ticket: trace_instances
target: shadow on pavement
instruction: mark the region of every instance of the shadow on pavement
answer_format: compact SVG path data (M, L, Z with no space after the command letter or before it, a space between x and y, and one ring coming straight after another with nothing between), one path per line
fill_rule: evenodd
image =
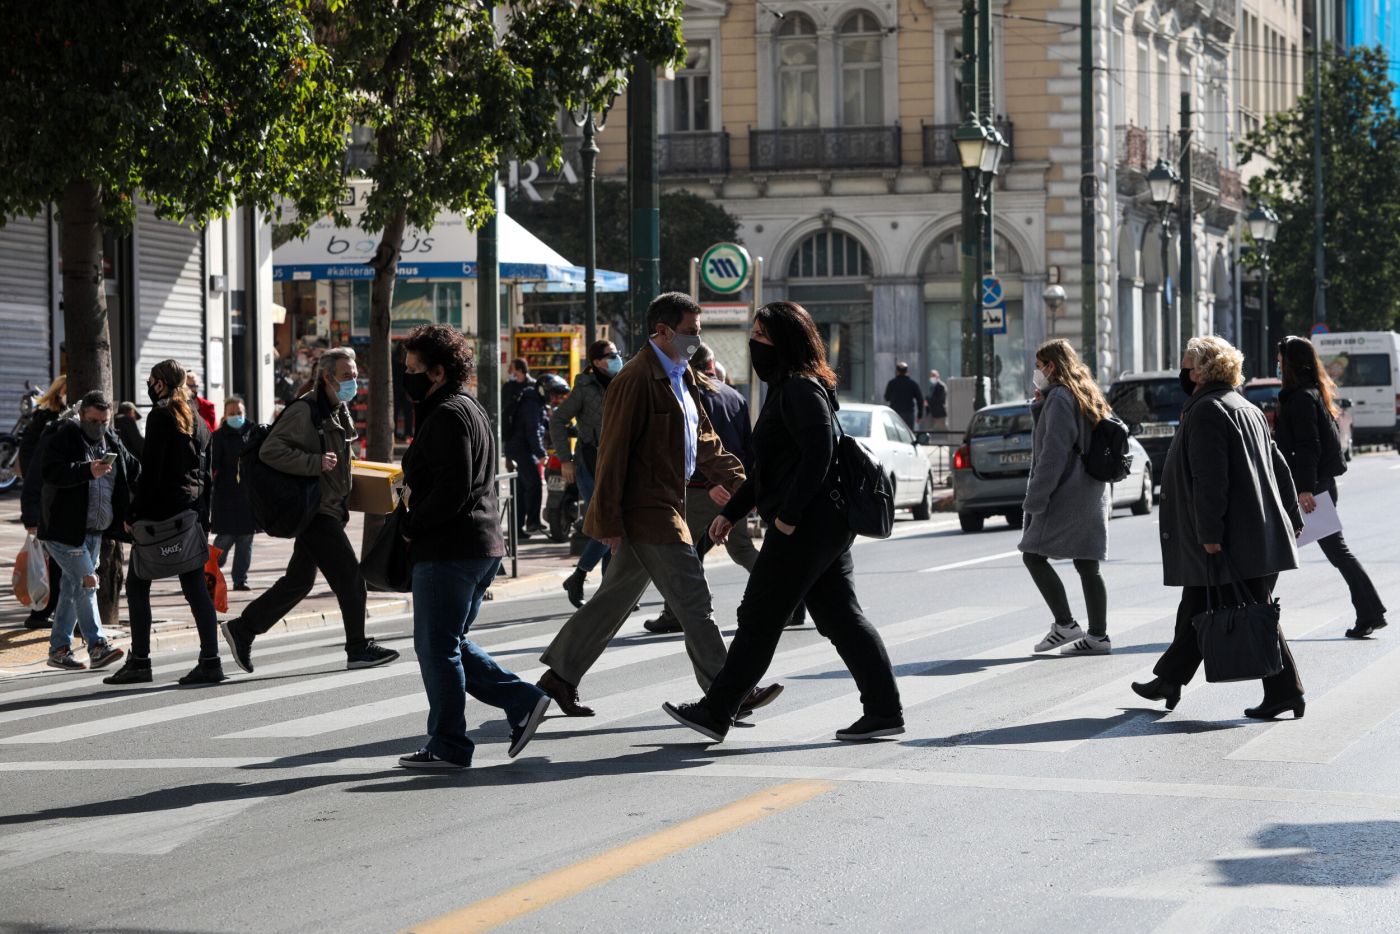
M1262 885L1378 887L1389 886L1400 873L1400 822L1385 820L1328 823L1274 824L1259 832L1254 839L1260 849L1285 851L1277 854L1223 857L1213 860L1224 885L1235 887Z

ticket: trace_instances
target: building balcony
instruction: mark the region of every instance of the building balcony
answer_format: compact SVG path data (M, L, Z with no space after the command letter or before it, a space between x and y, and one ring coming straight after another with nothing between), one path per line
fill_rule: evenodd
M658 172L664 176L723 176L729 173L729 134L723 131L717 132L695 132L664 134L659 136Z
M879 168L898 168L901 163L900 147L901 133L898 124L891 126L824 128L798 128L767 130L750 130L750 169L754 172Z
M1153 131L1132 125L1121 125L1116 128L1117 160L1119 168L1145 175L1159 158L1175 165L1179 163L1181 149L1178 135L1173 131Z
M925 167L942 166L960 167L961 163L953 137L959 125L939 124L922 124L923 163ZM1014 162L1014 138L1012 122L999 119L994 124L1009 146L1002 159L1003 165Z

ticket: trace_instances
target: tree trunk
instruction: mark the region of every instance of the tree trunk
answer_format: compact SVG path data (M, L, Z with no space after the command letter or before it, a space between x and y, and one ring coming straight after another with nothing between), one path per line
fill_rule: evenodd
M370 337L367 362L369 372L367 410L368 459L372 461L392 461L394 436L394 409L393 405L391 311L399 258L406 224L406 207L400 205L386 224L377 250L370 262L375 271L371 294ZM367 551L383 524L384 517L367 513L363 530L362 555Z
M64 189L61 206L60 258L62 273L68 401L75 402L88 391L99 390L111 394L113 390L111 344L103 272L102 194L100 187L90 181L79 179L70 182Z

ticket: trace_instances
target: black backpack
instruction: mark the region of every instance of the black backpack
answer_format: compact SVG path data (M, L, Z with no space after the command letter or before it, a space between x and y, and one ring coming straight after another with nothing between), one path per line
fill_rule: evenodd
M834 407L831 407L832 420L836 431L836 445L834 462L835 488L833 495L845 511L849 528L857 534L879 539L888 539L892 533L894 517L893 490L889 477L883 466L865 446L845 433L841 426ZM829 399L823 386L823 397Z
M260 424L253 429L238 458L240 479L245 485L254 518L260 528L273 537L294 538L304 530L319 511L321 498L319 477L307 477L288 474L270 467L260 457L261 447L273 430L273 424ZM303 401L312 406L314 424L320 425L309 397Z
M1104 483L1118 483L1130 475L1133 458L1129 443L1130 433L1125 423L1116 416L1110 413L1099 421L1091 431L1087 450L1081 452L1081 459L1089 476Z

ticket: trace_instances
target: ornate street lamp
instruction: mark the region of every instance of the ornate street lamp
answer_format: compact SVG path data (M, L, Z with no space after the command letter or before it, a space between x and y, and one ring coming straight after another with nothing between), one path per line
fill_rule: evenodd
M596 134L605 130L608 115L616 99L625 85L625 73L617 72L608 75L601 84L608 93L606 104L597 112L589 102L569 114L573 122L582 129L581 159L584 179L584 207L586 231L585 272L585 305L586 349L597 340L596 250L596 213L595 194L596 166L599 149L596 142ZM589 73L586 66L584 72L585 81L589 80Z
M964 240L964 262L968 260L967 244L975 244L975 284L968 299L974 328L975 380L975 409L979 410L986 405L984 386L983 316L980 298L982 274L981 249L981 218L987 190L988 169L995 171L1000 161L1000 147L994 138L995 131L991 131L970 112L964 122L955 132L953 138L964 174L964 183L972 194L974 204L970 217L965 214L963 234Z
M1270 248L1275 241L1279 230L1279 221L1277 215L1266 205L1256 203L1246 220L1250 235L1258 251L1261 262L1260 376L1268 373L1267 361L1270 354L1268 292L1270 267L1269 262Z
M1161 332L1163 361L1159 364L1171 369L1171 361L1165 358L1171 343L1167 337L1171 319L1171 298L1169 268L1169 246L1173 231L1172 214L1177 205L1182 181L1181 177L1170 164L1159 158L1146 177L1152 201L1159 213L1162 232L1161 242L1162 292L1162 328Z

